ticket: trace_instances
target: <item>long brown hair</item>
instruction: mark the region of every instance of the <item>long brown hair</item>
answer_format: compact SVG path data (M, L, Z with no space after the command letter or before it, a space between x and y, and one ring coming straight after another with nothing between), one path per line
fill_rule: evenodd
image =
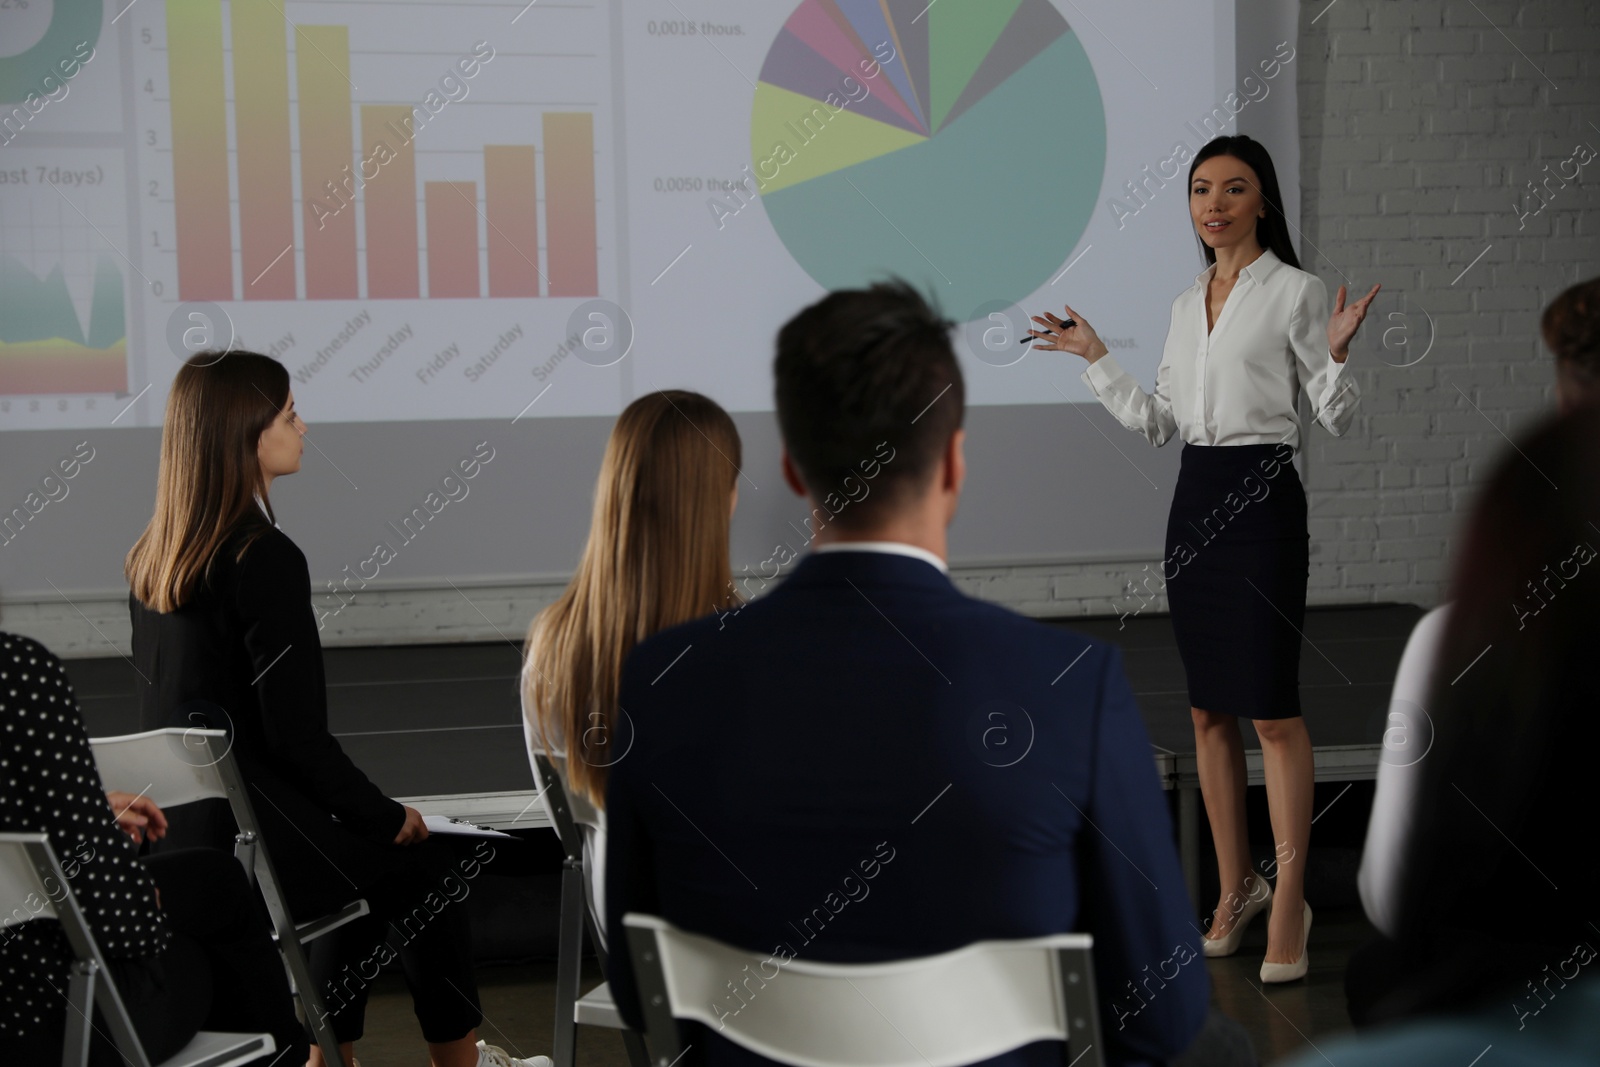
M623 660L637 643L661 630L730 605L734 599L729 558L730 500L742 458L740 437L729 414L707 396L672 389L639 397L622 412L610 435L598 479L589 536L576 573L558 600L535 616L527 635L524 706L532 711L537 738L565 740L567 788L602 809L608 767L618 758L618 693Z
M1447 616L1426 711L1432 726L1420 763L1400 893L1400 938L1408 951L1428 951L1438 973L1407 993L1420 1010L1446 1010L1537 973L1542 957L1524 974L1512 944L1562 946L1593 936L1588 909L1600 893L1600 861L1579 841L1600 810L1583 784L1600 737L1600 680L1595 671L1593 611L1600 588L1600 407L1588 406L1540 422L1498 458L1467 519L1453 567ZM1462 939L1458 931L1482 926L1486 901L1495 915L1511 915L1513 929Z
M289 373L275 359L249 351L205 352L189 358L176 375L165 411L155 508L152 519L125 559L125 574L135 597L144 605L159 612L175 611L188 602L221 546L242 527L245 535L238 547L239 556L273 523L258 453L259 438L287 404L290 387ZM257 503L258 497L268 510L264 517Z

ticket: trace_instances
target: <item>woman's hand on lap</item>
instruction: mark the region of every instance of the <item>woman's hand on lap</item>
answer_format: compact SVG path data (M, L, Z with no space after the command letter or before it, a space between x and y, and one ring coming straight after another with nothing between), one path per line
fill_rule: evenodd
M167 827L167 818L155 802L142 794L131 794L119 791L106 791L106 797L117 826L137 844L159 839L165 835Z
M407 845L419 842L427 838L429 833L422 816L416 809L405 805L405 821L393 842L399 845Z

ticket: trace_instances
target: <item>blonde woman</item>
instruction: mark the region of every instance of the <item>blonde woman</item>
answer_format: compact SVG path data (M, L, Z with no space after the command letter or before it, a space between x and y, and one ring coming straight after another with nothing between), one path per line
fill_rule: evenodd
M697 393L671 389L642 396L625 409L612 430L601 465L588 540L574 576L558 600L537 615L529 629L521 685L525 735L530 752L549 755L583 831L589 902L603 932L604 802L608 768L626 756L633 734L624 709L618 707L617 694L624 659L638 642L659 631L734 604L729 555L729 526L735 504L742 443L732 419L717 403Z

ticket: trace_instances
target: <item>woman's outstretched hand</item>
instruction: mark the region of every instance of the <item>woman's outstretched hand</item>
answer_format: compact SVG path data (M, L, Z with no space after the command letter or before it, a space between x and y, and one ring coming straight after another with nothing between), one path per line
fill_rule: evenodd
M1381 288L1381 284L1375 286L1364 298L1346 307L1347 287L1342 285L1338 289L1334 308L1327 329L1330 353L1336 362L1343 363L1348 356L1348 346L1365 317L1370 304Z
M1039 324L1042 329L1030 330L1029 334L1037 343L1031 347L1035 350L1063 351L1083 357L1091 364L1106 354L1107 349L1094 330L1081 314L1069 306L1063 305L1068 317L1064 318L1048 313L1042 316L1033 316L1032 321Z

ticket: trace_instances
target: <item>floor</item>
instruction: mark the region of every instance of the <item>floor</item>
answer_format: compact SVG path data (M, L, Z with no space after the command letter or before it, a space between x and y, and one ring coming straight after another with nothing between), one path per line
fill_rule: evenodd
M1304 981L1263 988L1257 975L1266 940L1264 923L1255 923L1235 957L1206 961L1212 977L1214 1003L1226 1014L1240 1022L1250 1034L1260 1061L1266 1065L1348 1029L1342 976L1350 954L1374 933L1358 908L1315 915L1308 977ZM553 961L479 967L478 975L485 1022L478 1036L520 1057L551 1054L555 965ZM426 1051L403 983L397 975L383 975L375 987L368 1009L368 1036L356 1046L361 1067L427 1067ZM578 1067L628 1067L618 1034L594 1028L579 1029ZM601 979L593 959L585 967L585 990Z

